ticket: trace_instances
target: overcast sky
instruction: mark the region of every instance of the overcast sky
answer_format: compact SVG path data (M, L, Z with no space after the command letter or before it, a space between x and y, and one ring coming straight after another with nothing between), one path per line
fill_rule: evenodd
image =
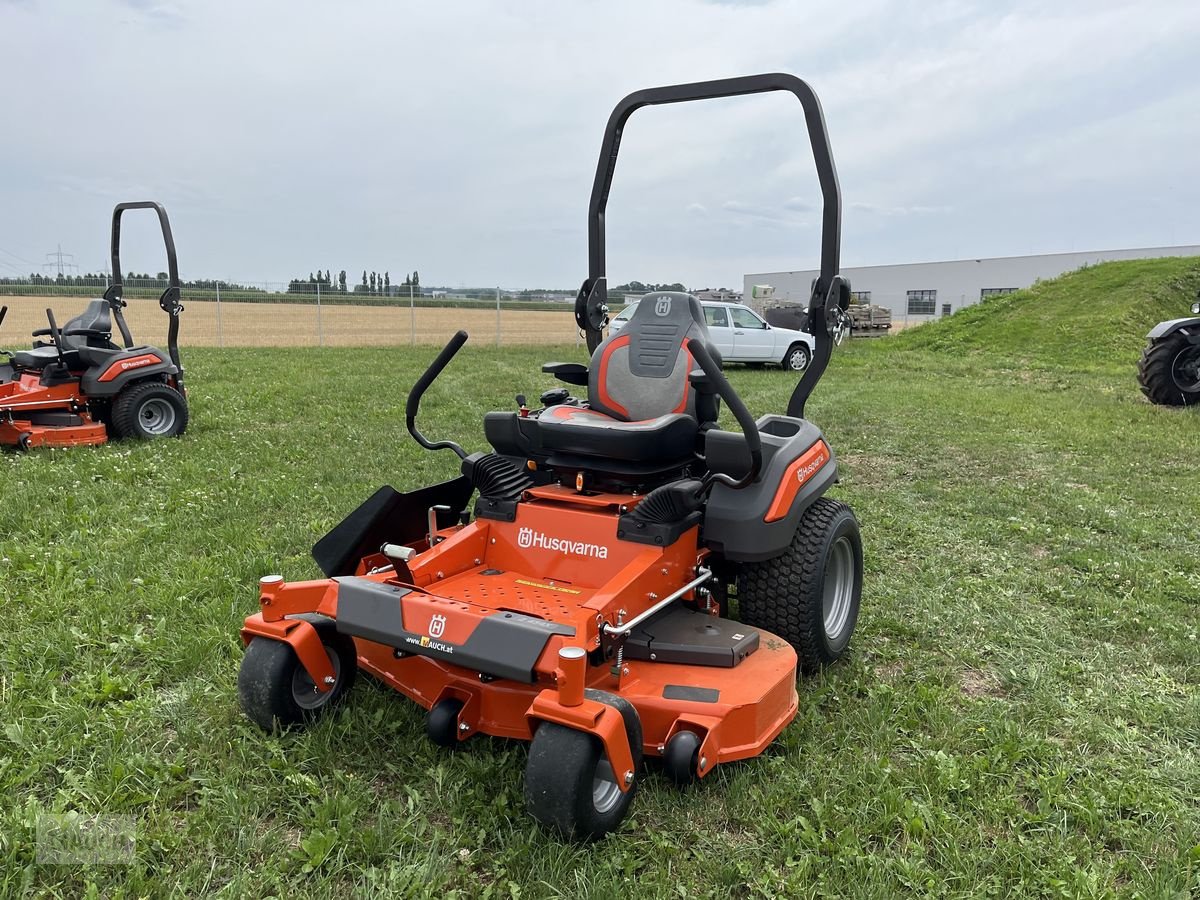
M844 197L843 265L852 265L1200 242L1200 3L1193 0L1146 2L955 2L622 0L402 3L393 0L193 2L0 0L0 122L0 275L28 272L60 243L85 271L103 268L111 206L122 199L158 199L171 212L183 276L280 281L315 269L420 271L422 284L575 287L586 274L586 206L604 124L615 102L637 88L768 71L789 71L809 81L823 101ZM818 258L820 201L799 105L787 94L641 109L628 124L608 209L609 283L632 279L740 287L743 273L814 267ZM163 268L149 218L129 226L124 269Z

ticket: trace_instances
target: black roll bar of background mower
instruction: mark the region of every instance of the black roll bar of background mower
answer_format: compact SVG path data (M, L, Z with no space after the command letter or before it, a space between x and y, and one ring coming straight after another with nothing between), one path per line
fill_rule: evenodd
M133 347L133 340L123 315L123 278L120 257L120 236L122 215L126 210L153 209L158 217L167 254L168 272L168 286L159 299L160 308L169 315L168 350L173 363L179 371L178 381L182 387L183 372L178 349L179 314L184 310L181 301L181 289L175 245L167 213L162 205L153 201L135 201L116 204L113 212L111 236L112 284L105 293L104 298L109 305L127 348Z
M577 297L575 315L578 326L585 332L589 351L594 351L600 342L607 315L605 212L616 164L623 129L630 115L640 107L779 91L795 94L803 110L823 198L820 272L809 303L810 312L824 311L828 297L838 301L843 290L840 275L841 199L839 185L820 102L811 87L801 79L786 73L763 74L645 89L631 93L619 102L608 119L593 185L588 213L589 273ZM806 400L828 364L833 347L825 315L809 315L815 342L814 357L791 396L787 415L802 418Z

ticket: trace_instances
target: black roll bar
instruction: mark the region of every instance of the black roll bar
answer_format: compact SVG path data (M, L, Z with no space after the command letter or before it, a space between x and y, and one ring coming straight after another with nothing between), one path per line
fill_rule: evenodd
M152 201L136 201L116 204L113 212L111 234L112 283L103 297L109 305L127 348L132 347L134 342L124 318L122 311L126 303L123 299L123 279L120 255L121 217L126 210L151 209L157 213L166 250L168 267L168 286L159 299L160 308L169 315L168 350L172 361L179 371L179 385L183 382L183 372L178 349L179 315L184 308L181 302L181 289L175 244L169 220L165 208L159 203Z
M824 311L828 297L838 301L842 288L834 285L840 269L841 209L840 189L822 109L814 91L805 81L784 72L755 75L645 89L630 93L614 107L606 127L592 189L588 215L588 277L581 288L576 303L576 322L585 333L590 352L600 343L607 316L605 213L624 127L631 114L641 107L779 91L790 92L801 102L822 194L822 225L820 271L809 306L811 312ZM814 357L789 401L788 414L802 418L805 401L827 365L833 348L824 314L810 317L815 324L813 332L816 343Z

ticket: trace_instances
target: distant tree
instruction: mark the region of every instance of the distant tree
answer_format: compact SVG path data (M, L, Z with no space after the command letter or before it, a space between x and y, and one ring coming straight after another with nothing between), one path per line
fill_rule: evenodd
M329 269L325 270L325 278L324 283L328 286L332 286L332 282Z
M377 278L376 274L373 270L370 274L370 292L372 295L376 293L376 284Z
M364 269L362 276L362 286L365 291L368 286L368 278L367 273Z
M390 279L390 272L385 270L384 277L384 291L385 295L390 296L391 294L390 288L391 284Z
M347 274L345 270L341 270L339 274L339 289L342 293L346 293L347 289Z

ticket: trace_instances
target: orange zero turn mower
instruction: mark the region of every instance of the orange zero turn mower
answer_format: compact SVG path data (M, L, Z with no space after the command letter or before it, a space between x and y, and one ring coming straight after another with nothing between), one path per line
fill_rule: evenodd
M0 444L23 449L101 444L112 438L147 438L182 435L188 423L188 409L177 340L179 316L183 309L174 241L165 209L155 202L120 203L114 208L111 237L112 283L101 299L92 300L83 313L58 327L53 311L47 308L48 327L32 333L37 340L29 350L0 352L8 361L0 361ZM168 254L168 286L159 299L160 308L169 316L167 351L135 343L124 317L123 281L119 254L121 215L131 209L153 209L157 214ZM121 343L114 343L114 326ZM0 325L6 310L0 308Z
M409 393L407 429L426 450L450 449L462 459L459 477L405 493L384 486L315 545L312 553L327 578L292 583L271 575L260 584L260 611L245 619L239 693L246 715L266 729L308 725L342 700L362 670L428 709L427 733L435 743L453 748L479 733L531 741L524 786L528 810L537 821L573 839L598 838L620 825L642 778L644 757L661 757L666 776L683 786L708 776L718 764L760 755L797 712L796 676L836 661L847 648L859 611L863 565L858 523L848 507L823 495L838 478L834 453L802 408L830 358L829 312L848 303L848 284L838 275L840 196L821 111L810 86L793 76L774 74L658 88L634 93L618 104L608 124L590 205L590 271L575 305L592 354L590 364L550 363L542 369L568 385L545 392L538 408L486 413L483 430L492 451L469 454L455 442L427 440L415 425L421 397L468 338L458 332ZM622 126L639 106L779 90L794 93L803 106L825 201L821 272L810 300L817 352L784 413L754 419L723 374L698 301L685 292L647 295L620 334L603 339L607 307L604 271L603 216ZM738 421L741 432L721 430L716 423L722 401ZM571 397L570 386L586 387L587 399Z

